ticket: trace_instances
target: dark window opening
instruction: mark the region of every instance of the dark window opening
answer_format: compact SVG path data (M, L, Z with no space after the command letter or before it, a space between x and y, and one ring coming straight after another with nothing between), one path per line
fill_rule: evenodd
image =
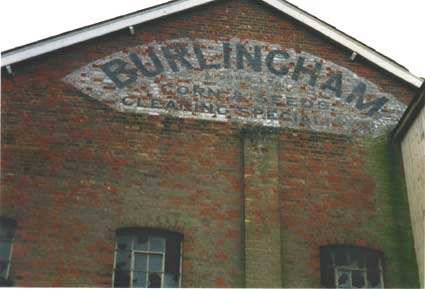
M4 217L0 217L0 286L9 286L13 285L11 279L10 281L9 274L12 254L14 238L15 238L16 225L16 221Z
M336 245L334 246L325 246L320 248L321 274L321 286L328 288L384 288L382 258L380 253L370 249L344 245Z
M117 231L117 236L115 254L115 261L113 281L114 287L158 288L180 287L181 271L181 249L182 235L158 229L122 229Z

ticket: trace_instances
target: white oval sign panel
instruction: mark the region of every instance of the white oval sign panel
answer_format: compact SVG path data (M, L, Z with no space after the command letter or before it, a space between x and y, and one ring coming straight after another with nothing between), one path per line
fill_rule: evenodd
M251 40L234 39L227 41L177 39L168 41L151 43L127 49L97 60L66 76L64 80L91 97L122 112L153 114L169 114L177 117L207 119L217 121L228 121L278 127L288 127L341 134L374 135L380 134L394 126L407 107L393 96L380 92L376 85L345 68L311 54L273 44Z

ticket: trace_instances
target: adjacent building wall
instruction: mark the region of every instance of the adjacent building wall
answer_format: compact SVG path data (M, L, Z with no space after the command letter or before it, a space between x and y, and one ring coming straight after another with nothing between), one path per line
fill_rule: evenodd
M419 270L422 288L425 286L424 280L425 272L425 109L423 108L412 124L405 136L401 144L406 180L412 223L415 246Z

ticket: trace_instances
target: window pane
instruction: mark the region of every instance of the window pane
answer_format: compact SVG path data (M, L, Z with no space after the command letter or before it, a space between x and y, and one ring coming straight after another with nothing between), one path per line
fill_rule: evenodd
M147 255L142 253L136 253L135 256L135 270L142 271L147 271Z
M164 278L164 288L175 288L179 287L179 274L167 273L165 273Z
M114 280L114 287L121 288L125 288L129 287L130 283L130 273L129 271L125 271L118 269L116 271L115 269Z
M352 253L351 256L351 266L353 266L357 268L361 269L365 268L365 254L359 251L360 250L355 250L355 253Z
M333 251L329 249L331 248L320 248L320 257L321 279L321 283L322 287L327 288L334 288L335 286L335 275L333 263L332 252Z
M375 254L369 253L367 256L367 266L369 270L378 270L379 268L379 259L377 255Z
M348 262L347 255L347 251L343 248L337 248L335 254L335 265L338 266L344 266L349 265Z
M365 272L359 271L353 271L352 274L352 283L354 288L364 288L366 284L365 276Z
M10 263L6 260L0 260L0 277L6 279L8 264Z
M15 229L15 225L11 224L13 223L4 222L0 222L0 240L12 240L14 236Z
M165 272L170 273L179 273L180 264L181 246L180 238L176 236L169 236L171 237L167 238L166 245L166 249L165 268Z
M10 260L12 247L12 243L14 238L16 227L16 223L10 219L0 218L0 278L4 280L8 279L8 270L10 266ZM7 285L7 282L0 284L1 287Z
M132 237L129 235L122 235L118 237L117 244L117 249L122 250L130 250L132 249L131 244Z
M382 288L381 282L379 281L368 281L368 285L367 288Z
M131 251L123 250L117 250L116 253L116 270L126 271L130 271L131 259Z
M149 250L151 251L160 252L164 252L165 244L165 240L164 238L156 237L151 237L150 240L150 246Z
M350 279L351 272L350 271L338 270L337 278L338 276L337 283L337 287L340 288L351 288Z
M321 279L322 287L328 288L332 288L336 285L334 285L335 281L334 269L332 268L321 269Z
M136 235L134 246L135 246L134 248L135 250L146 251L148 250L148 239L147 235L138 235L137 237Z
M162 272L162 255L149 254L149 271L152 272Z
M381 287L380 281L381 279L381 275L379 267L379 259L376 255L376 254L369 253L367 257L367 270L368 282L368 286L374 288Z
M137 271L133 272L133 287L138 288L145 288L147 287L146 272L140 272Z
M161 288L161 273L149 273L149 281L148 287L151 288Z
M11 248L12 244L10 242L0 241L0 260L9 260L10 255L11 251Z
M380 273L378 269L374 270L368 270L367 274L368 278L368 287L371 288L380 288L382 287L381 282Z

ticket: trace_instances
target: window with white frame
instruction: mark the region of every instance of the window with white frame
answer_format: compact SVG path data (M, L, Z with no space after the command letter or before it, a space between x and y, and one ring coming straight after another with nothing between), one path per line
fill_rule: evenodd
M171 288L180 287L181 283L181 251L182 235L180 234L158 229L150 229L132 228L130 229L121 229L117 231L117 236L115 250L115 256L113 280L114 287L165 288Z
M0 217L0 286L5 286L10 285L9 275L12 253L13 245L15 234L16 226L16 222L8 218Z
M323 287L332 288L384 288L382 258L380 253L370 249L358 247L342 245L337 245L333 246L327 246L321 247L320 253L321 265L321 281Z

